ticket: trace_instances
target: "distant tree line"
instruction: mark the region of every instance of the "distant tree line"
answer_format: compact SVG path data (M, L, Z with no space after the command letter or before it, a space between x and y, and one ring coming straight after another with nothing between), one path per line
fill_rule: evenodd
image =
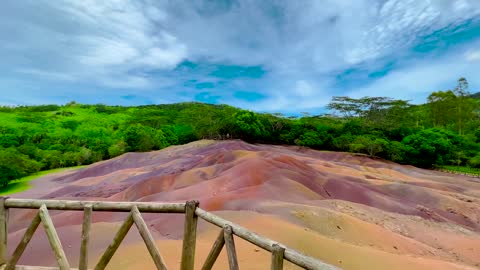
M200 139L241 139L248 142L259 143L297 145L315 149L361 153L405 164L428 168L437 165L469 166L473 168L480 168L480 103L478 97L469 93L467 80L461 77L453 90L440 91L431 93L426 104L412 105L407 101L381 97L365 97L356 99L349 97L334 97L327 107L337 115L304 116L300 118L286 117L280 114L255 113L225 105L212 105L200 103L185 103L131 107L79 104L72 102L64 106L52 105L9 107L0 107L0 185L6 185L10 181L42 170L88 164L118 156L126 152L138 152L156 150L172 145L183 144Z

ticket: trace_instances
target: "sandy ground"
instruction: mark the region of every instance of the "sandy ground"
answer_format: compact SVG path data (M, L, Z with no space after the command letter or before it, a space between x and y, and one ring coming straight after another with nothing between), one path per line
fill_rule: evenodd
M344 153L316 151L288 146L251 145L240 141L200 141L149 153L130 153L114 159L98 163L77 171L46 176L32 182L35 188L12 196L26 198L49 198L175 202L195 199L200 201L200 206L252 230L317 258L345 269L480 269L480 183L477 179L421 169ZM144 214L145 218L170 269L179 269L183 231L183 216L176 214ZM132 228L110 265L110 269L154 269L154 265L136 229ZM78 261L82 213L50 211L71 265L76 266ZM94 213L90 250L90 263L92 267L112 239L126 213ZM40 227L21 260L21 264L53 266L55 262L44 233ZM269 267L270 254L236 237L240 268L245 269L264 269ZM27 210L12 209L9 227L9 248L11 253L35 212ZM200 221L197 245L196 268L200 268L219 231L213 226ZM217 269L227 269L226 256L223 251L216 265ZM297 269L287 263L285 269Z

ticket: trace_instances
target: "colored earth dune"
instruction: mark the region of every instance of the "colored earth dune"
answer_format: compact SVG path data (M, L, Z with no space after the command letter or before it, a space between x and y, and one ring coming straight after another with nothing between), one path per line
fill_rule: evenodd
M200 201L200 207L307 254L345 269L480 269L480 183L477 179L417 168L345 153L316 151L292 146L253 145L238 141L200 141L148 153L131 153L78 170L45 176L31 183L34 188L11 197L27 198L92 200L177 202L196 199ZM179 269L183 228L183 214L144 214L145 218L170 269ZM132 228L111 263L108 269L154 269L154 265L136 229ZM50 211L72 267L78 266L82 213ZM94 212L89 259L92 268L127 214L121 213ZM20 264L55 266L55 261L44 232L39 228L21 260ZM240 269L269 269L270 254L236 237ZM14 249L35 212L30 210L13 209L10 214L9 233L9 253ZM218 233L218 228L200 221L197 243L196 268L200 268ZM216 264L215 269L226 269L228 264L224 250ZM287 262L284 269L298 269Z

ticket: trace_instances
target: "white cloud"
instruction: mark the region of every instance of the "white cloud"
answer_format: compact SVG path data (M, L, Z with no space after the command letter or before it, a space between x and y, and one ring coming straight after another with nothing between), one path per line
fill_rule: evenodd
M187 57L187 46L163 28L162 23L167 17L166 13L157 7L151 7L139 2L126 0L84 1L77 1L65 0L60 3L48 1L38 1L43 11L51 13L51 17L58 21L51 22L39 21L38 15L33 17L30 10L22 11L12 21L19 20L24 27L18 27L19 35L25 38L17 44L31 44L31 46L6 44L4 54L9 54L7 50L15 51L17 58L12 60L15 70L41 78L64 80L75 78L83 82L93 82L95 86L143 88L155 86L162 76L157 76L153 79L131 73L136 70L170 70ZM33 56L31 61L26 62L21 59L21 54ZM39 39L37 33L41 33L43 37Z
M35 69L17 69L16 72L20 73L25 74L42 77L43 78L51 80L70 81L75 81L76 79L74 76L60 72L51 71L47 71Z
M314 92L314 90L310 83L304 80L300 80L296 82L295 89L296 94L297 94L302 97L307 97L311 96Z
M149 93L151 98L168 95L168 101L185 100L185 95L168 92L189 79L190 74L182 74L181 78L172 77L171 70L185 59L202 62L242 65L260 65L269 71L263 78L256 80L238 80L232 84L236 89L257 91L266 96L265 100L243 104L259 110L273 110L318 108L342 90L336 88L334 76L344 70L360 65L367 70L380 66L385 59L394 59L402 64L402 68L375 82L351 93L377 93L414 95L445 84L460 73L469 71L458 59L455 66L433 61L406 62L402 59L421 37L448 26L453 26L480 15L480 0L320 0L296 1L287 0L267 1L245 0L232 1L102 0L67 0L57 1L39 0L26 3L7 1L0 11L0 71L4 74L13 71L26 80L42 79L49 81L36 87L50 88L52 82L76 84L85 84L86 92L93 95L99 89L128 88ZM478 51L467 47L461 60L477 63L480 57ZM222 93L221 101L232 102L232 93ZM216 81L211 78L204 78L208 81ZM36 89L30 84L27 89ZM470 71L471 76L479 77ZM447 76L443 73L455 74Z
M460 53L453 53L439 59L433 60L429 59L421 60L416 60L409 64L390 73L386 76L374 82L367 86L356 89L345 94L357 98L365 96L385 96L410 100L414 103L424 103L428 95L434 91L453 89L457 81L461 77L466 77L469 82L471 92L478 92L480 85L480 79L477 71L480 70L480 62L470 63L463 61Z
M471 61L471 62L475 61L479 61L480 59L480 50L472 50L465 53L465 58L467 61Z

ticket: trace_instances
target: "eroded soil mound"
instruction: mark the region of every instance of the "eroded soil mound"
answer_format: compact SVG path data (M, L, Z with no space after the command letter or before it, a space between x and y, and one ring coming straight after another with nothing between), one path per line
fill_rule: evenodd
M199 141L188 145L172 147L160 151L147 153L129 153L114 159L98 163L72 173L63 173L35 180L33 189L11 197L36 198L88 199L120 201L152 201L175 202L195 199L200 201L200 207L225 217L246 227L344 269L476 269L480 267L480 184L477 179L421 169L344 153L315 151L296 147L253 145L238 141ZM183 230L183 215L151 215L145 217L170 268L178 270ZM77 265L82 213L52 211L54 221L72 266ZM133 228L112 263L112 269L136 268L141 269L155 268L137 232ZM94 213L90 261L92 266L109 243L125 214L121 213ZM43 232L39 231L21 261L22 264L56 265ZM268 269L269 254L238 239L239 264L242 269ZM34 213L26 210L11 210L9 247L12 251ZM200 267L216 236L218 229L201 221L199 230L197 266ZM216 269L226 268L226 255L222 254ZM286 269L294 269L287 264Z

